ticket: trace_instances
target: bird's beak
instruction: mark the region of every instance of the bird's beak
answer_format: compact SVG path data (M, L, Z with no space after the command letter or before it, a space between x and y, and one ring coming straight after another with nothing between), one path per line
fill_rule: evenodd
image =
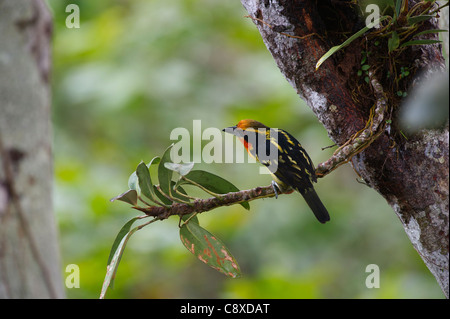
M228 127L223 129L222 131L224 131L224 132L233 134L234 130L238 127L236 125L234 126Z

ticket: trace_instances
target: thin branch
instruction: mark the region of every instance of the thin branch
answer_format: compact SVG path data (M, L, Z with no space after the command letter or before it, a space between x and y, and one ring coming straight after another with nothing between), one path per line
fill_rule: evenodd
M352 157L368 147L381 133L384 129L386 123L385 118L388 102L381 85L371 71L369 75L376 100L376 104L372 107L370 117L366 124L365 128L352 136L353 137L336 150L330 159L323 163L319 164L315 174L319 177L323 177L341 165L350 161ZM262 187L257 187L252 189L229 193L221 195L213 193L201 187L215 197L204 199L197 199L189 203L179 203L175 202L170 206L153 206L141 207L135 206L132 208L144 212L146 215L156 217L162 220L174 215L181 216L193 213L200 213L212 210L219 207L237 204L263 198L268 198L276 196L272 185ZM190 182L200 187L201 186L191 180ZM284 192L291 193L292 191Z
M141 207L133 206L134 209L141 211L150 216L157 217L162 220L174 215L180 216L193 213L200 213L212 210L219 207L232 205L263 198L275 197L274 188L271 185L263 187L257 187L252 189L239 191L240 192L233 192L205 199L195 199L191 204L179 203L174 203L168 207L155 206Z
M318 165L316 172L317 177L323 177L338 167L350 161L352 157L359 153L369 146L372 142L376 140L383 131L386 123L385 116L388 106L388 100L381 85L371 70L369 74L370 81L376 100L375 104L370 111L370 117L366 124L365 128L355 134L345 143L336 150L330 159Z
M387 107L387 98L381 85L371 71L369 75L376 100L374 107L372 107L370 117L364 129L358 132L350 139L335 151L331 158L325 162L318 165L316 172L317 177L323 177L341 165L350 161L352 157L368 147L381 133L384 129L385 123L385 115ZM273 187L269 186L261 187L229 193L221 195L216 194L215 197L204 199L197 199L190 203L174 203L170 206L165 207L159 206L154 206L142 207L134 206L133 208L141 211L150 216L156 217L162 220L174 215L180 216L193 213L200 213L212 210L219 207L231 205L263 198L276 197Z

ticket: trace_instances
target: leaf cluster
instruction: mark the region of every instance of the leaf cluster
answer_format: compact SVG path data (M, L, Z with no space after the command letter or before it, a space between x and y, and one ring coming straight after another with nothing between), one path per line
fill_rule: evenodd
M333 47L329 50L320 58L316 64L316 70L331 56L335 53L341 50L357 39L364 35L370 30L371 38L376 38L376 41L387 38L387 46L388 50L387 55L395 51L400 51L404 48L415 45L428 45L442 42L443 41L432 39L419 39L423 35L444 32L448 32L448 30L432 29L419 31L423 24L433 18L436 18L439 10L448 5L448 1L443 5L435 9L436 0L425 0L420 2L412 8L408 9L408 0L395 0L390 3L391 10L384 10L391 13L380 17L373 23L374 25L383 24L379 30L373 30L372 26L366 26L351 36L341 44Z
M111 201L119 200L130 204L133 208L141 210L151 207L164 207L163 213L157 216L144 215L135 217L128 221L121 229L114 240L107 263L107 272L103 284L100 298L104 298L107 288L113 286L115 275L126 245L129 239L135 232L156 221L165 219L171 216L170 212L173 205L178 204L193 205L198 198L191 196L184 190L183 185L192 185L217 198L224 194L232 192L239 192L239 189L230 182L214 174L200 170L192 170L195 163L178 164L170 162L170 153L173 144L167 148L162 157L155 157L147 164L141 162L129 178L127 191L111 199ZM241 273L237 262L228 249L218 237L201 227L195 212L188 214L180 214L179 233L181 241L186 248L199 259L211 267L228 276L234 278L240 277ZM155 183L150 173L152 166L157 166L157 179L159 183ZM151 220L132 228L135 222L152 217ZM250 209L249 202L239 202L246 210Z

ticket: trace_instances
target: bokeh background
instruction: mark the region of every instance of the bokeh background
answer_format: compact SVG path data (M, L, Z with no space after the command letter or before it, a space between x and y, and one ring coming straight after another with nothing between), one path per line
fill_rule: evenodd
M256 28L239 1L193 0L164 1L160 0L48 0L55 19L54 31L53 110L55 170L55 204L60 233L63 277L68 263L80 266L80 288L66 289L68 298L98 298L106 271L106 264L111 246L117 233L126 221L137 215L127 204L108 200L127 189L127 179L141 160L147 161L163 152L172 142L169 137L174 128L183 127L192 132L192 120L201 120L203 129L210 127L222 128L233 125L243 118L254 118L268 125L285 129L300 140L315 163L325 161L334 149L321 149L332 144L321 124L284 78L263 43ZM238 205L217 209L199 216L201 225L223 240L240 264L243 275L240 279L230 279L199 261L185 249L179 238L176 218L153 224L134 234L128 244L118 270L114 288L108 291L107 298L444 298L440 288L410 243L397 217L379 194L357 181L358 177L348 164L318 182L316 189L331 214L332 221L324 226L318 223L299 194L252 202L250 212ZM242 189L270 184L270 175L260 175L258 164L213 164L195 165L224 177ZM81 28L72 30L66 27L66 6L71 3L79 4L81 14ZM365 284L369 263L380 267L380 289L368 289Z

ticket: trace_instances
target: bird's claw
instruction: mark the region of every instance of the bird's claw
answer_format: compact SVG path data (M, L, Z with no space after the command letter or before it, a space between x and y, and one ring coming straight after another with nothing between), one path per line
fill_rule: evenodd
M278 192L282 193L281 192L279 185L274 181L273 182L272 180L271 185L274 191L276 199L278 198L278 194L279 194Z

